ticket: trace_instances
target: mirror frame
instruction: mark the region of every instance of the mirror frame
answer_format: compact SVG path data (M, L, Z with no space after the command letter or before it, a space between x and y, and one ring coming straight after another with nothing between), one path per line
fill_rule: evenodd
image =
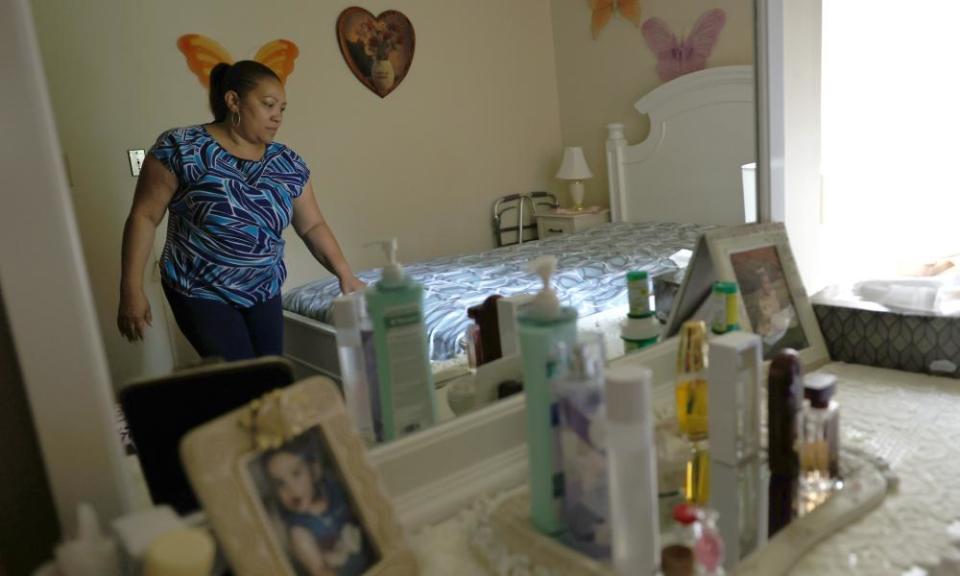
M114 432L113 391L99 332L68 186L28 0L0 3L0 47L13 56L10 85L14 91L6 98L14 103L0 109L5 125L13 126L18 139L8 139L0 156L0 168L13 176L7 188L31 191L15 198L11 209L0 211L0 277L21 369L62 529L72 533L76 506L81 500L94 504L105 521L129 512L131 501L120 444ZM758 131L758 203L761 221L783 220L783 0L755 0ZM420 489L415 478L393 481L391 471L408 473L410 460L436 453L437 438L462 437L453 426L440 426L434 432L405 439L371 451L371 458L381 471L405 524L432 521L455 504L455 500L429 514L404 514L405 509L434 497ZM476 416L477 424L496 431L498 419L509 418L523 409L521 399L497 406L491 414ZM447 485L467 480L465 464L445 477ZM492 432L483 444L489 447L509 440ZM34 242L29 252L21 247L24 237ZM502 458L516 458L514 447ZM50 351L57 351L57 362L51 362ZM503 476L495 484L516 480Z

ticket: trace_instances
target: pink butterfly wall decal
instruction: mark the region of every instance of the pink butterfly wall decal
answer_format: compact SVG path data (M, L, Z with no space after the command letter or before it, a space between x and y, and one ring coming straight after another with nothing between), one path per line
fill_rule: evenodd
M656 56L657 60L656 69L659 76L665 83L679 76L705 68L707 59L711 55L726 21L725 12L721 9L712 9L702 14L697 20L692 30L686 38L678 38L668 27L664 20L652 17L642 24L641 31L646 43Z

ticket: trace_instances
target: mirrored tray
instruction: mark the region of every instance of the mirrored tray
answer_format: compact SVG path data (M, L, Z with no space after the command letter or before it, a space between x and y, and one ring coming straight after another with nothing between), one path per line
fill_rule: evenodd
M859 451L844 449L841 453L841 469L844 479L843 485L827 500L813 511L795 520L770 540L743 560L735 569L734 574L773 576L787 573L796 562L818 542L865 515L881 503L886 495L896 484L896 478L883 461ZM581 575L614 576L610 566L587 557L532 528L529 519L529 497L525 486L481 503L482 510L469 536L471 547L493 573L502 576L568 576Z

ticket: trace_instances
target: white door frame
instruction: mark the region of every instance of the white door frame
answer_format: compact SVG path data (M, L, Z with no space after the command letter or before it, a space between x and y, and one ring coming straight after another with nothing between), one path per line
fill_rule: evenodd
M785 140L784 44L784 0L755 0L756 48L755 56L758 115L757 130L758 153L757 174L758 208L761 222L785 222L785 176L784 172Z

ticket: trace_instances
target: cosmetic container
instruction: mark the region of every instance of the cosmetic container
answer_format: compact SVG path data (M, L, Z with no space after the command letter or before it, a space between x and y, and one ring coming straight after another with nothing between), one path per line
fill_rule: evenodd
M557 371L563 375L551 381L559 419L559 438L564 490L561 521L565 527L564 540L573 548L590 557L606 561L610 559L610 502L607 463L607 424L605 416L603 367L605 359L602 334L589 332L580 335L576 344L570 354L565 354L568 364L567 369Z
M65 576L119 576L120 570L116 544L113 540L101 532L99 521L96 511L90 503L82 502L77 505L77 533L75 539L64 541L54 549L56 564L61 574Z
M739 305L737 295L739 290L736 282L723 282L719 281L714 283L712 291L712 312L711 331L715 334L722 334L740 329L739 322Z
M679 504L673 511L674 526L661 553L662 576L721 576L725 574L723 565L725 554L725 545L716 527L718 516L715 510L695 506L690 504Z
M556 257L544 256L531 262L531 269L540 276L543 284L541 291L521 310L517 320L524 389L526 393L525 407L528 454L528 471L532 522L539 531L551 535L558 534L563 528L560 515L562 477L559 456L556 452L556 407L549 381L559 375L552 372L563 363L558 363L555 354L562 342L568 351L576 342L576 309L561 306L550 281L556 267Z
M656 449L654 442L652 399L652 372L645 368L623 366L607 370L605 374L608 461L611 517L613 532L613 562L617 575L652 575L656 573L660 554L659 539L660 530L658 502Z
M677 504L686 502L686 482L687 468L690 458L690 442L684 437L679 435L675 421L669 420L663 420L656 423L654 430L657 455L657 477L660 526L670 526L673 521L673 511Z
M707 340L705 323L691 320L684 323L681 329L676 371L676 384L675 388L677 420L682 433L692 441L704 439L708 436L708 425L707 418L708 412L707 363Z
M719 526L722 537L727 547L728 570L765 541L766 527L766 513L765 498L761 491L760 447L762 339L757 335L740 331L735 331L712 338L709 350L709 400L711 411L709 422L710 454L710 505L723 519Z
M796 448L798 432L798 418L802 403L803 386L800 360L795 350L787 349L775 355L770 365L768 379L768 459L770 474L768 496L768 536L772 538L778 531L789 523L796 516L797 485L799 472L799 460Z
M652 316L655 308L653 304L654 295L652 279L647 271L629 271L626 276L628 294L629 312L629 316L637 318Z
M803 515L811 511L824 502L833 491L839 475L839 405L833 398L837 377L827 374L809 374L804 379L804 397L803 408L800 414L799 435L799 449L800 471L798 487L798 515Z
M341 384L346 407L355 428L368 445L373 445L376 440L371 404L371 382L367 372L368 361L365 355L373 351L370 345L365 352L360 326L362 304L359 295L353 294L336 298L332 305L332 318L335 329L341 377Z
M661 573L665 576L696 576L696 563L694 555L694 548L700 528L697 517L695 507L685 504L679 504L671 511L672 529L667 533L663 547L660 552L661 564Z
M660 334L660 324L656 318L653 303L653 287L652 280L647 271L632 271L627 273L627 279L629 310L627 317L621 323L621 337L626 353L644 348L657 342Z
M388 241L378 242L384 250L387 261L379 281L367 288L365 294L367 310L373 330L373 337L376 356L380 411L384 441L389 441L431 427L436 421L436 401L423 314L423 286L408 276L397 261L397 243L395 238Z

